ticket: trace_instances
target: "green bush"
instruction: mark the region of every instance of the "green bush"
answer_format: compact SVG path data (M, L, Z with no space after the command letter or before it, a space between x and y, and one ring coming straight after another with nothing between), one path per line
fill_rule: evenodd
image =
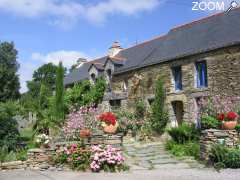
M215 129L219 128L220 124L220 121L219 121L215 118L211 116L203 116L201 119L201 128L204 129L208 129L212 128Z
M164 84L162 80L160 79L156 82L155 93L155 98L153 103L151 107L152 111L151 118L150 117L151 123L151 128L156 132L160 134L162 134L165 130L167 124L169 120L168 112L167 111L165 107L165 93Z
M200 133L198 129L196 129L194 124L190 125L192 126L185 124L180 125L182 126L172 128L169 130L168 131L168 132L171 137L176 143L183 144L186 142L191 141L195 141L199 139Z
M210 152L209 153L209 158L213 164L220 163L224 163L225 159L225 157L226 157L228 153L228 149L222 145L218 144L214 144L211 148Z
M170 140L166 143L165 147L169 152L175 156L179 157L186 156L192 156L196 159L199 159L200 149L200 147L198 143L194 142L188 142L184 144L179 144L172 140Z
M17 146L18 136L19 138L19 133L17 128L18 126L17 122L13 117L16 115L17 111L15 104L10 102L6 102L8 103L0 103L0 143L0 147L4 147L9 151L15 150Z
M240 150L238 149L233 149L235 150L231 150L226 154L225 158L224 163L227 168L240 168Z

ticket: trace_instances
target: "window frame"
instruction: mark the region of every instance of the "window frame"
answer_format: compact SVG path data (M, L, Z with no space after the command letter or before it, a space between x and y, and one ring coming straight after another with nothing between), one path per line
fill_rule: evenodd
M195 63L196 75L196 87L199 88L207 88L208 86L208 78L207 65L206 61L200 61ZM198 65L201 65L201 69L199 69L200 66Z
M183 89L182 73L182 66L176 66L172 67L172 73L173 77L172 80L173 78L174 90L177 91L182 91Z

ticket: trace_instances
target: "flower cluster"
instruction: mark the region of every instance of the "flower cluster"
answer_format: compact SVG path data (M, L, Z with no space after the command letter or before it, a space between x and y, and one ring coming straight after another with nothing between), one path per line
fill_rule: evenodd
M72 169L81 170L85 171L86 170L90 167L89 166L91 155L91 150L85 149L80 146L81 145L75 144L71 144L73 145L70 145L66 148L65 148L63 152L58 155L58 162L64 164L62 163L67 163Z
M97 172L98 172L103 169L106 170L108 169L115 172L118 168L119 171L123 165L124 161L124 157L122 156L121 152L109 145L105 146L101 146L100 145L96 146L92 146L92 153L93 153L92 157L92 161L90 165L92 171Z
M81 129L88 129L92 130L92 129L96 128L97 124L96 115L98 110L95 107L95 105L90 105L92 106L84 106L79 108L79 110L72 110L72 111L67 117L65 124L63 128L64 134L65 134L67 138L77 138Z
M117 118L116 118L115 114L114 114L111 112L104 112L106 113L102 113L98 118L100 121L106 123L107 125L111 125L115 126L116 122L117 122Z
M217 115L217 119L220 121L233 121L237 119L238 118L238 114L236 112L230 111L231 112L226 113L228 114L220 113Z
M36 137L36 142L40 144L48 145L50 141L50 137L48 135L44 134L41 134Z

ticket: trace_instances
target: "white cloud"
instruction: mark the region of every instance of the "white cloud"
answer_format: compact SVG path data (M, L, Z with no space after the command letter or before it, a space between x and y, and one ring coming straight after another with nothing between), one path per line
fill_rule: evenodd
M32 59L43 63L47 63L52 62L54 64L58 65L59 61L62 61L64 66L68 68L76 62L78 58L87 57L84 53L76 51L71 51L59 50L61 51L56 51L45 54L39 53L33 53L32 55Z
M157 7L160 4L167 0L107 0L93 4L94 3L82 4L78 1L74 0L0 0L0 10L14 14L20 16L31 18L47 17L50 24L57 25L65 28L74 24L78 22L80 18L86 19L93 23L102 23L107 19L109 15L117 14L130 15L134 15L141 12L146 11L150 11Z

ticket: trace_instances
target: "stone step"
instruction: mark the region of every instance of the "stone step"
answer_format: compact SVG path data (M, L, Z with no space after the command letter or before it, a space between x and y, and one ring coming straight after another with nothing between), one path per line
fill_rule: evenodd
M158 164L177 164L181 162L174 159L156 159L154 160L149 160L149 162L155 165Z
M176 164L160 164L152 166L155 168L153 169L191 169L191 167L187 164L183 163L180 163Z

